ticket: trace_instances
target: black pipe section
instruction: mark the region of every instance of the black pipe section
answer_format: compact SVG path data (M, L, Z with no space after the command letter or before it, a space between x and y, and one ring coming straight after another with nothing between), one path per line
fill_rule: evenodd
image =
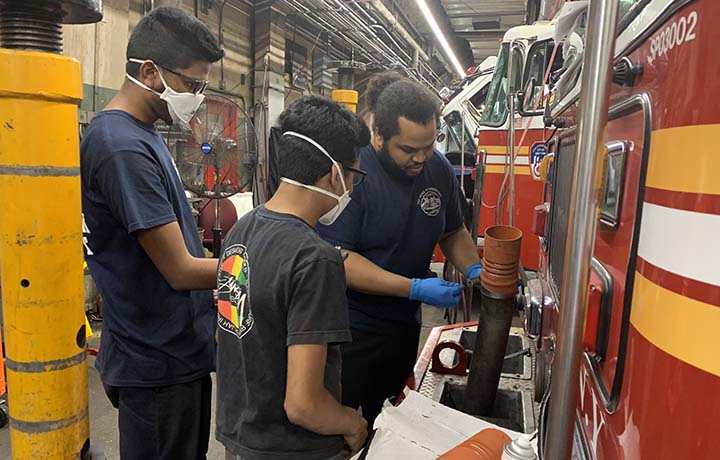
M225 7L227 3L227 0L224 0L219 8L218 17L219 15L218 24L218 39L220 46L224 51L224 32L223 28L224 12ZM225 55L223 52L223 56L220 61L220 77L219 86L221 90L225 90L224 67L224 63Z
M465 395L463 411L471 415L492 416L494 404L501 375L512 319L515 309L515 295L498 295L481 288L481 305L477 332Z

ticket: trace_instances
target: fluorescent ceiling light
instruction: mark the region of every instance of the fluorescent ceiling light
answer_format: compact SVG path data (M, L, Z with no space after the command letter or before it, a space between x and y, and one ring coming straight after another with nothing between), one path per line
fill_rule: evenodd
M440 43L450 61L461 78L466 76L465 72L450 45L432 14L425 0L416 0L418 5L431 29Z

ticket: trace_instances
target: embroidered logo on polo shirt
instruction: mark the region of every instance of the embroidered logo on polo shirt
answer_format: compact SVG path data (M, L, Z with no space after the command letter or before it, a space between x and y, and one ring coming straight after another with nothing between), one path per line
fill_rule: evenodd
M249 268L247 250L243 245L232 245L225 250L222 256L219 270L218 285L218 326L222 329L241 338L250 331L254 322L249 300Z
M438 189L431 187L425 189L420 195L417 202L422 211L429 217L434 217L439 214L442 204L442 194Z

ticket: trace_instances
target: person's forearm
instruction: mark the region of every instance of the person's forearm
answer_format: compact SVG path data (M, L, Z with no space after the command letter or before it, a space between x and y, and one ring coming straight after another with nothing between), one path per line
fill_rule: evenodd
M460 229L444 237L439 243L444 255L454 265L456 269L465 274L468 267L473 264L480 263L480 259L477 252L477 246L464 225Z
M357 412L350 408L342 405L336 400L332 396L328 391L324 390L313 397L306 399L301 403L296 406L290 405L286 402L285 407L286 413L290 422L305 429L323 435L346 435L352 433L355 425L354 418L358 416Z
M348 257L344 264L345 268L348 287L356 291L367 294L376 295L393 296L406 298L409 297L412 285L412 280L403 276L395 274L383 269L364 257L352 251L348 251Z
M187 262L182 269L178 270L176 277L171 283L174 289L181 291L215 289L217 286L217 273L218 259L191 257Z

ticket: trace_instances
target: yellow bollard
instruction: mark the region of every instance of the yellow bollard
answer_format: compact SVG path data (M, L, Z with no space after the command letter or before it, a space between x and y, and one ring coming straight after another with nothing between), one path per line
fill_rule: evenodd
M333 90L332 95L333 100L344 105L351 111L355 114L358 102L358 92L353 90Z
M81 67L77 61L60 55L34 51L19 51L0 48L0 271L2 290L10 418L11 455L13 460L58 460L87 458L89 443L87 375L82 260L82 239L78 125L77 107L82 97Z

